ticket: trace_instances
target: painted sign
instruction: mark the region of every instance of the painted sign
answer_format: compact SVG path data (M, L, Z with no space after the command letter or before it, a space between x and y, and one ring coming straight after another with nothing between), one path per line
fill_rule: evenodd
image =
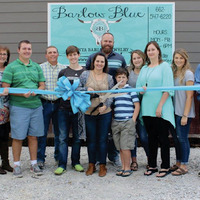
M59 63L68 64L68 60L66 58L65 50L70 45L76 45L80 50L81 55L79 60L81 65L84 65L89 55L100 50L101 46L101 38L104 32L111 32L114 36L114 51L115 51L123 55L128 65L130 62L130 53L132 50L139 49L143 51L146 45L149 41L157 41L161 48L163 59L168 62L171 63L174 46L175 18L174 20L175 4L173 3L127 3L121 3L48 3L48 45L53 45L57 47L59 51Z

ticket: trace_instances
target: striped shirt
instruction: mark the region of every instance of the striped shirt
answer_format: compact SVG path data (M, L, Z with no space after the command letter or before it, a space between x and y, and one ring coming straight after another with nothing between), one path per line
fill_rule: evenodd
M49 62L45 62L41 64L40 65L41 69L42 68L44 76L46 80L45 85L45 89L47 90L54 91L55 87L57 87L58 75L61 70L66 68L66 66L59 63L56 64L58 65L52 66ZM57 96L53 95L41 95L42 98L48 100L53 101L58 99Z
M45 80L41 67L36 63L29 59L29 64L25 65L20 59L16 59L16 60L10 63L5 69L3 73L3 75L2 82L9 83L11 87L16 88L34 89L38 89L40 81L41 82L45 82ZM41 101L39 97L39 95L33 96L31 96L28 98L21 96L10 95L10 105L27 108L36 108L40 106L41 106Z
M138 96L137 96L136 92L130 92L125 94L121 96L119 96L114 98L114 119L117 121L126 121L132 118L134 111L135 108L134 103L139 102ZM124 89L126 89L131 88L127 83L123 88Z

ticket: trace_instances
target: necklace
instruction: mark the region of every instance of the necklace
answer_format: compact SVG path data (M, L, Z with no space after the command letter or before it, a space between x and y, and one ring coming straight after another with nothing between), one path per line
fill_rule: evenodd
M153 69L152 68L148 67L148 68L145 79L146 85L145 83L146 88L148 86L148 82L151 74L152 74L155 69L155 66ZM152 69L151 71L149 72L150 69Z

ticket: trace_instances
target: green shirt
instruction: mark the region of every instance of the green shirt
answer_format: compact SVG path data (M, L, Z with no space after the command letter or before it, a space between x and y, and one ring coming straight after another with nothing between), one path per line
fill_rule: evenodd
M8 65L5 69L3 75L2 82L4 82L10 84L10 87L17 88L19 88L38 89L39 83L40 82L44 82L45 80L42 69L41 68L37 63L33 62L30 60L28 65L26 65L18 59ZM28 97L30 98L26 98L22 96L18 96L10 95L10 104L15 106L29 108L36 108L40 106L41 106L41 101L39 97L39 95L33 96Z

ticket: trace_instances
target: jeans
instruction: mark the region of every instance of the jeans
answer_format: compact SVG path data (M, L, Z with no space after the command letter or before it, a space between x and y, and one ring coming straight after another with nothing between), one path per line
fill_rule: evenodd
M89 163L93 163L95 164L97 160L96 155L97 157L97 153L95 152L98 152L98 160L100 163L101 164L106 164L107 147L108 141L108 133L110 129L111 126L112 116L111 112L97 116L85 115L86 126L87 142L88 155L89 159Z
M142 145L145 151L147 158L149 155L148 140L148 135L144 126L144 125L141 124L140 120L137 120L136 129L136 131L140 139ZM135 141L135 147L132 151L131 149L131 157L137 157L137 138Z
M112 133L109 133L108 136L108 148L107 155L108 153L108 158L111 162L115 162L115 161L119 160L119 152L116 148L113 140Z
M59 109L58 114L59 134L59 164L58 166L64 168L62 169L66 169L67 164L68 152L68 141L70 128L72 127L73 138L72 143L72 155L71 153L72 166L75 166L76 164L80 164L80 156L81 142L79 138L78 131L78 112L77 114L73 114L73 112L71 111Z
M47 101L43 101L43 109L44 127L44 136L40 137L38 137L38 145L37 158L38 162L45 162L45 156L46 146L47 136L49 128L50 120L52 119L53 128L54 134L54 144L55 148L54 155L55 160L58 160L59 148L59 144L58 120L58 110L59 102L53 103L51 103Z
M173 138L175 148L176 158L176 162L181 162L181 152L180 143L177 136L176 130L171 123L169 126L169 130Z
M168 169L170 166L170 158L169 139L168 137L169 133L169 122L161 118L156 117L144 116L143 117L144 123L148 134L149 152L148 163L149 161L149 167L156 168L157 166L157 160L158 148L158 144L160 144L161 152L161 157L162 161L161 166L162 169Z
M188 138L189 131L192 118L188 118L187 124L183 126L181 124L181 118L183 118L177 115L175 115L176 129L177 136L180 144L181 156L181 164L187 164L189 159L190 149L190 144Z

